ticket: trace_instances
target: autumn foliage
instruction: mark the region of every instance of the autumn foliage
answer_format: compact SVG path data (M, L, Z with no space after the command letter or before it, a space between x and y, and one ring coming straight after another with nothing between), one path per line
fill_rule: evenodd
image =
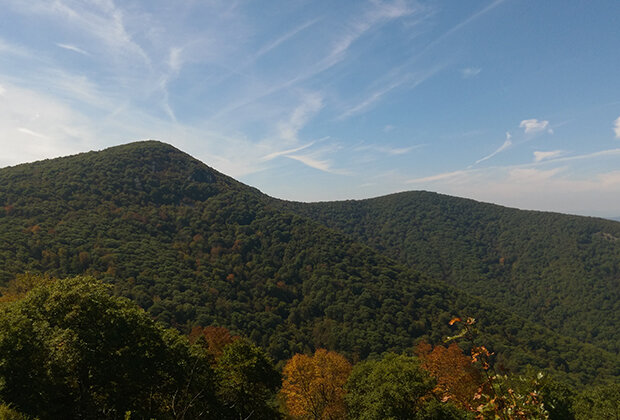
M346 417L346 408L344 400L345 391L344 386L351 372L352 366L345 358L337 353L328 351L324 349L318 349L313 356L298 354L289 360L283 370L284 379L281 392L287 408L290 415L298 419L327 420L342 419Z
M189 339L191 343L202 342L206 346L208 353L216 359L220 357L225 347L238 339L238 336L231 335L229 330L225 327L213 326L201 327L197 326L192 329L189 335Z
M440 395L444 401L450 400L460 407L471 410L476 402L472 399L483 382L480 372L472 363L471 359L467 357L456 343L452 343L449 347L438 345L434 347L426 343L420 343L416 348L416 353L421 361L421 367L429 372L437 381L435 392Z
M478 369L484 377L482 382L473 396L473 400L477 401L476 405L465 406L476 413L476 420L518 420L549 419L549 414L546 409L539 390L540 386L539 380L544 376L541 372L533 379L497 374L490 360L494 354L483 345L473 345L471 349L470 363ZM447 341L463 338L475 343L478 330L475 325L477 321L471 317L465 320L456 317L450 321L450 325L460 324L461 328L460 332L454 336L448 337Z

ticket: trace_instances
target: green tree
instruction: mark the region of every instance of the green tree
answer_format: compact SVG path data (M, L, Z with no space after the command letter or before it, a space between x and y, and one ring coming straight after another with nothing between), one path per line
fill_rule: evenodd
M574 420L575 418L573 406L575 397L575 391L570 387L564 383L551 379L548 377L543 377L540 389L545 408L549 414L549 420Z
M173 330L166 330L150 319L146 313L129 300L112 296L109 287L89 277L76 277L43 284L31 290L22 299L0 305L0 399L26 414L43 418L120 418L129 410L137 417L182 418L193 413L207 413L215 408L213 374L203 350L191 347L186 339Z
M215 370L219 379L219 387L218 394L224 407L223 417L233 419L274 419L279 417L276 407L275 400L276 392L280 384L281 378L279 374L275 369L272 362L261 348L244 339L237 339L225 347L216 362Z
M620 419L620 384L616 383L585 390L575 399L574 408L576 420L588 420L592 419L609 420L616 420Z
M465 414L458 410L454 406L440 403L435 399L431 392L435 386L435 381L421 368L418 360L410 356L388 353L380 361L367 361L356 364L346 385L347 392L346 399L350 418L356 420L382 420L389 419L393 420L418 419L453 419L464 418Z

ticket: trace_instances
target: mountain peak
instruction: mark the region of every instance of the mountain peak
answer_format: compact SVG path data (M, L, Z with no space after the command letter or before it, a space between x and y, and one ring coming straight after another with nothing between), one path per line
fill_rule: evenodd
M196 159L168 144L153 140L135 142L71 156L47 160L0 169L0 195L4 200L4 205L13 205L26 190L31 195L43 198L55 193L74 208L84 207L89 203L111 202L117 205L144 204L150 202L158 204L167 204L203 200L234 186L238 188L241 184L218 172Z

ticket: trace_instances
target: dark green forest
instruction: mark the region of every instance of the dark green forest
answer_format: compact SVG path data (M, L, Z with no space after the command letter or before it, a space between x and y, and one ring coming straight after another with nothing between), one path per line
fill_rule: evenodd
M487 347L494 352L493 363L512 373L541 369L573 387L617 383L620 370L618 355L618 261L620 224L594 219L514 210L428 193L408 193L359 202L296 204L273 199L214 170L169 145L151 140L68 157L0 169L0 285L6 286L23 272L63 278L86 274L111 286L114 295L131 299L156 320L186 335L196 326L222 326L263 348L278 368L297 353L309 354L320 348L337 351L353 362L375 359L388 352L404 353L423 341L438 345L453 332L448 324L453 317L466 315L476 318ZM474 344L465 340L461 344L467 352Z
M490 302L499 304L513 312L560 333L597 346L617 354L620 349L620 223L602 219L520 210L427 192L416 191L400 193L368 200L305 204L282 202L283 206L348 235L353 239L364 243L391 258Z

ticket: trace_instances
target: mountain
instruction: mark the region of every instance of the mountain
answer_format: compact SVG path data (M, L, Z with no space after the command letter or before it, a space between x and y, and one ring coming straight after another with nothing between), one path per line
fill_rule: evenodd
M525 211L422 191L400 193L367 200L308 204L282 202L284 207L346 234L353 239L365 243L387 256L487 301L497 303L520 315L560 333L601 347L617 354L620 350L620 223L602 219L532 211Z
M620 374L617 354L554 332L501 307L495 303L433 279L434 271L424 274L344 233L283 207L283 203L223 175L169 145L148 140L105 150L0 169L0 282L5 283L24 271L62 277L85 273L114 284L116 293L130 297L157 319L187 332L194 325L221 325L248 336L281 362L296 353L323 347L340 351L355 361L389 351L409 350L417 341L426 340L437 343L454 332L447 324L454 315L477 317L485 344L497 352L499 361L517 371L529 365L550 370L574 382L582 384L615 380Z

